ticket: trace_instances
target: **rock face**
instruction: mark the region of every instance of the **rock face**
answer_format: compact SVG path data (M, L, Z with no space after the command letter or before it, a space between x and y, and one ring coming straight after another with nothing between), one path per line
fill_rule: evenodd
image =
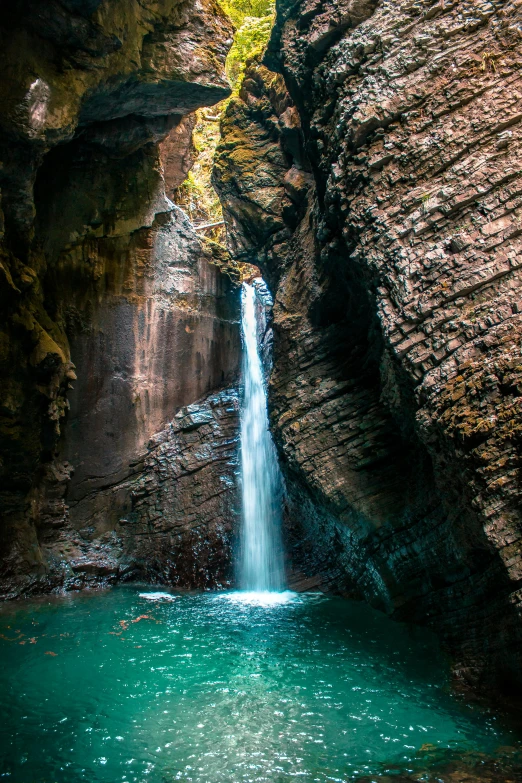
M223 414L219 402L200 402L216 412L215 424L206 428L213 443L196 450L196 437L172 426L167 430L172 454L187 452L186 463L206 477L198 502L209 505L198 532L194 532L193 505L181 468L163 479L156 502L136 501L134 516L127 514L132 483L153 479L154 470L145 459L149 438L165 428L179 407L192 404L236 380L239 357L239 294L220 272L182 214L165 195L179 185L191 163L191 111L228 96L223 64L231 41L231 25L212 0L124 0L54 1L18 0L0 8L0 149L1 171L0 270L1 274L0 381L0 586L4 595L116 578L132 573L168 575L173 582L206 585L205 564L213 556L217 580L224 578L226 548L222 504L233 492L218 493L219 476L228 477L223 441L233 443L233 413ZM167 507L175 483L183 487L179 500ZM212 556L205 549L206 534L217 545ZM179 567L182 546L187 547L183 568ZM201 572L192 544L201 551ZM144 563L153 548L154 559Z
M261 266L274 294L274 367L270 387L271 416L286 475L289 494L288 534L295 570L357 593L395 616L428 623L437 629L452 651L456 670L473 681L522 687L520 435L522 431L521 279L520 68L521 57L520 8L516 2L337 2L281 2L264 65L250 67L239 99L229 106L214 176L224 204L232 253Z
M196 152L192 137L192 133L196 124L196 114L192 113L185 117L181 121L160 144L160 156L163 166L166 193L169 198L173 198L175 190L183 183L195 160Z
M200 399L205 394L237 379L240 348L238 322L238 293L207 259L185 215L178 209L158 215L151 229L141 229L122 241L101 243L96 261L103 288L101 294L96 281L85 281L85 285L70 292L67 305L76 313L89 313L88 321L69 340L78 378L68 396L70 410L59 450L61 460L75 467L66 495L67 523L85 542L95 542L117 527L129 504L129 479L141 470L141 455L149 439L163 428L178 407ZM154 562L161 560L161 554L171 560L168 548L155 553ZM175 503L169 514L166 508L162 514L172 524ZM220 471L221 456L216 458L215 470ZM64 268L64 275L70 276L70 267ZM147 572L154 573L152 561ZM66 291L65 279L59 288Z
M78 490L74 480L67 496L70 512L63 519L39 520L39 544L47 567L44 583L40 578L39 589L46 586L75 589L123 580L141 579L179 586L204 588L228 585L232 577L232 545L237 528L236 511L237 506L238 402L237 389L231 388L208 396L180 409L165 429L154 435L119 475L106 477L87 497L74 498ZM126 454L124 445L119 453Z

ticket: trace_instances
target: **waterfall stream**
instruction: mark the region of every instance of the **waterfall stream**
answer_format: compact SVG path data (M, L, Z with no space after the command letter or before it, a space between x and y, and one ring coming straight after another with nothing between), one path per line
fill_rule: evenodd
M255 285L244 283L242 293L243 376L243 396L241 410L241 475L242 497L242 524L240 542L239 582L242 590L254 592L275 592L284 588L284 572L281 535L281 483L275 447L269 430L266 387L258 340L258 322Z

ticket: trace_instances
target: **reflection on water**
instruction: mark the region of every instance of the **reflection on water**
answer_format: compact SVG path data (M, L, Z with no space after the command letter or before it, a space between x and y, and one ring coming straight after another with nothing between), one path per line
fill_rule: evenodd
M394 623L362 604L317 595L273 594L204 594L171 596L144 588L121 587L102 594L6 605L0 612L0 774L17 783L148 781L161 783L175 780L211 783L346 781L353 777L405 772L423 765L427 752L494 752L499 745L513 744L513 736L498 726L494 716L456 700L449 692L445 665L431 634Z

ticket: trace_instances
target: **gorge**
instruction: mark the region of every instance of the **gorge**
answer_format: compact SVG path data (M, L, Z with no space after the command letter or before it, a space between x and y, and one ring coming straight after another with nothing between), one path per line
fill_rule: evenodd
M274 650L262 647L271 673L282 667L288 680L267 679L297 709L289 690L316 686L320 669L337 693L343 720L323 726L330 748L348 715L343 688L353 675L348 659L376 639L401 660L391 675L397 690L427 703L480 739L470 752L492 754L497 744L516 744L517 731L491 729L486 712L466 717L441 695L446 686L441 661L448 654L453 680L484 696L519 706L522 689L521 494L520 472L522 377L520 275L522 184L520 165L522 22L521 0L277 0L269 41L240 65L231 91L224 65L236 33L225 11L213 0L16 0L0 8L0 595L7 601L0 614L6 649L28 642L37 606L56 637L112 612L96 668L131 641L144 647L144 666L154 659L135 616L160 591L152 613L168 656L152 666L198 654L193 644L179 646L171 634L197 628L210 653L242 660L257 649L253 641L273 636ZM213 107L209 122L221 122L211 180L221 203L227 240L193 223L178 197L194 162L193 131L201 107ZM234 566L236 555L250 546L242 534L248 482L272 534L281 521L286 577L267 550L264 581ZM408 764L391 773L378 764L343 761L346 747L298 767L260 766L257 780L284 781L296 773L344 781L360 775L414 774ZM225 599L234 587L282 589L287 583L289 604L248 609ZM79 752L75 779L123 780L117 749L105 775ZM240 443L257 423L268 439L257 445L263 461L247 465ZM241 284L261 326L241 341ZM475 779L520 780L497 760L474 770ZM195 780L248 780L251 773L232 765L221 779L211 763ZM175 780L178 768L147 773L148 749L132 779ZM274 735L266 747L276 748L278 732L292 743L268 688ZM244 357L249 345L258 372L256 389L246 390ZM75 651L64 646L62 674L74 689ZM318 653L301 660L295 621ZM412 692L400 684L417 653L420 661ZM24 781L20 747L8 761L13 779ZM39 680L38 643L21 651ZM281 476L258 469L275 448ZM29 703L15 699L8 719L18 725ZM181 757L186 767L199 724L193 722ZM233 703L221 700L219 710L242 713L238 683ZM302 667L303 682L293 678L281 650ZM370 657L372 671L388 671L385 654ZM342 675L327 668L337 642ZM9 651L7 672L17 679L18 656ZM305 720L301 728L313 744L320 732ZM258 679L256 667L234 670L238 677ZM443 719L438 736L444 745L453 730ZM253 405L248 428L246 399L267 394ZM61 664L50 644L44 665ZM73 780L57 765L44 774ZM171 686L153 679L144 693ZM353 623L355 648L342 635ZM383 698L380 710L403 709ZM48 757L66 758L51 742ZM257 15L252 1L245 5L248 20ZM221 622L224 648L214 647ZM140 742L156 742L141 726ZM234 623L247 641L236 645ZM383 643L396 632L397 650ZM432 675L437 697L426 691Z

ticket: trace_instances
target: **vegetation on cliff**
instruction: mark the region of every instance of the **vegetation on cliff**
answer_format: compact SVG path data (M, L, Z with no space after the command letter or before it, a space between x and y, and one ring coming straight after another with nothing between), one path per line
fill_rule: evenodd
M192 222L201 227L209 238L220 243L224 242L223 216L220 201L211 183L211 175L215 152L220 139L220 120L231 98L238 95L248 62L261 55L268 41L274 20L275 10L274 0L220 0L220 5L230 18L236 29L234 40L226 61L226 71L232 90L232 95L212 108L204 108L196 112L197 121L193 133L193 138L196 154L194 163L185 180L175 193L175 202L186 211Z
M275 4L272 0L253 0L237 1L221 0L220 4L223 9L230 17L236 28L233 44L226 61L226 73L233 89L234 95L238 93L245 70L247 62L262 53L268 41L274 20Z

